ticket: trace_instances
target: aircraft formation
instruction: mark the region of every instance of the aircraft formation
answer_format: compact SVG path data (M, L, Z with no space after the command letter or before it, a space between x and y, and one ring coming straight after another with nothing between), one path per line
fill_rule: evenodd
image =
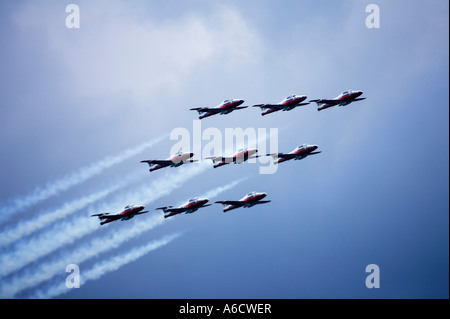
M290 95L278 103L272 104L258 104L251 106L261 108L261 115L264 116L271 113L279 111L290 111L297 107L308 105L312 102L316 102L318 106L318 111L335 106L344 106L354 102L366 99L358 97L364 93L360 90L348 90L343 92L333 99L319 99L311 100L308 102L304 102L308 96L304 95ZM240 106L244 103L244 99L228 99L214 107L204 107L192 108L189 110L196 110L199 114L199 120L210 116L219 114L222 115L228 114L234 111L247 108L249 106Z
M271 113L279 111L289 111L297 107L307 105L313 102L317 103L317 110L319 111L336 106L344 106L354 102L366 99L360 97L364 92L360 90L348 90L343 92L333 99L315 99L308 102L303 102L307 99L307 95L290 95L278 103L274 104L258 104L251 106L261 108L261 115L264 116ZM258 149L254 148L242 148L230 156L215 156L206 158L214 163L213 167L217 168L231 163L238 164L243 163L249 159L256 158L263 156L270 156L274 158L274 164L276 165L289 160L301 160L312 155L320 154L322 152L317 150L319 145L312 145L304 144L297 147L288 153L275 153L263 155L257 155ZM147 163L150 167L149 171L152 172L167 167L178 167L186 163L193 163L198 161L192 159L195 154L190 152L185 152L179 151L166 159L142 160L141 163ZM210 116L228 114L236 110L248 108L248 106L241 106L245 101L242 99L228 99L214 107L205 107L191 108L199 113L199 119L203 119ZM269 203L271 200L261 200L268 195L263 192L252 192L237 200L227 200L214 202L223 205L223 213L239 208L248 208L256 205ZM198 209L210 206L208 198L193 198L178 207L168 206L156 208L156 210L163 210L165 219L182 213L189 214L196 212ZM91 215L91 217L98 217L101 225L119 220L123 221L128 220L138 215L150 212L144 211L145 205L129 205L115 214L103 213Z

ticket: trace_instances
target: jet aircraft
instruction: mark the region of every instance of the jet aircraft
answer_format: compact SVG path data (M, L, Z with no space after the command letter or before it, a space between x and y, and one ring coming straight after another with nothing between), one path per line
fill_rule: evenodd
M199 114L199 119L202 119L213 115L220 114L228 114L236 110L247 108L249 106L239 106L245 101L242 99L228 99L217 105L219 106L209 108L205 107L193 108L189 110L194 110L198 112Z
M316 145L310 145L304 144L297 147L292 151L286 154L282 153L277 153L267 154L267 156L272 156L272 157L277 160L273 163L278 164L292 159L299 160L306 158L308 156L318 154L322 152L320 151L315 152L315 150L319 147Z
M177 167L185 163L189 163L196 162L198 161L190 159L194 156L194 153L184 153L180 151L165 160L144 160L140 162L149 164L150 168L149 170L150 172L166 167Z
M309 102L303 103L302 102L308 97L305 95L298 96L296 95L290 95L277 104L261 104L253 105L253 107L260 107L262 112L261 114L262 116L278 111L282 110L283 111L289 111L297 107L310 104Z
M365 99L367 98L359 98L359 96L363 94L363 91L359 90L347 90L340 94L340 95L333 99L322 99L310 100L310 102L316 102L318 106L318 111L331 107L338 105L339 106L344 106L356 101L360 101Z
M214 203L219 203L224 205L223 213L237 208L243 207L246 208L251 207L258 204L263 204L268 203L271 201L269 200L264 200L266 201L260 200L267 196L267 193L265 193L251 192L243 197L243 198L237 201L229 201L231 200L223 201L217 201Z
M215 168L228 164L233 163L231 162L239 164L244 162L248 160L249 159L258 158L259 156L254 154L258 153L258 149L254 148L246 149L248 148L242 148L237 151L237 152L230 156L226 157L217 156L209 157L204 158L207 159L211 159L214 163L218 163L213 166Z
M209 200L208 198L193 198L188 201L184 204L176 208L172 206L170 206L160 207L155 210L163 210L164 213L168 213L163 217L167 218L178 214L184 213L188 214L193 213L199 209L204 207L211 206L211 204L206 205L206 203L210 201Z
M132 218L137 215L148 213L148 211L141 211L146 207L142 205L129 205L117 213L115 214L104 213L91 215L91 217L98 217L100 221L100 225L104 225L104 224L118 220L122 220L122 221L131 219Z

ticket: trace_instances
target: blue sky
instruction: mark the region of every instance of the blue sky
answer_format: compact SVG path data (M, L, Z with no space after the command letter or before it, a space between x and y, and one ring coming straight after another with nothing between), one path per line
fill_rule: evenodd
M0 5L1 69L0 139L2 164L1 203L0 294L7 298L448 298L449 239L448 1L272 1L74 1L81 9L80 29L65 28L65 6L72 2L32 1L5 2ZM302 143L317 144L322 154L300 161L283 163L273 175L260 175L257 164L228 165L215 170L207 163L150 172L139 160L168 157L173 143L167 136L177 126L191 131L197 115L188 109L199 106L213 106L228 98L244 98L247 104L274 103L291 94L307 94L309 99L334 97L346 89L363 89L368 100L319 112L314 105L261 117L258 110L252 108L203 120L202 128L279 128L279 150L286 153ZM267 192L270 204L224 213L217 203L194 214L165 219L157 212L101 227L89 214L107 211L116 212L128 204L146 203L148 208L179 204L214 189L218 195L211 200L238 199L253 190ZM81 277L90 277L77 289L65 289L65 264L79 264ZM377 264L381 272L380 289L366 289L366 265ZM376 3L380 9L380 29L366 29L366 5Z

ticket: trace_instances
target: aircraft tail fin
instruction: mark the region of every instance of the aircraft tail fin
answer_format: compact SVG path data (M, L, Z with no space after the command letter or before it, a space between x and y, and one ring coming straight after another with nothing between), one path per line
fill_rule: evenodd
M197 108L192 108L189 110L197 111L201 116L201 114L207 112L203 109L205 108L199 107Z
M217 201L214 203L219 203L225 206L232 205L240 205L244 204L240 201L233 201L228 200L224 201Z
M209 159L213 161L213 163L218 163L223 162L225 161L225 157L217 156L213 156L211 157L207 157L204 159Z
M151 162L153 161L149 160L143 160L139 162L142 163L147 163L151 169L152 168L157 165Z
M163 210L161 211L166 212L166 210L173 207L174 206L163 206L165 207L161 207L154 209L157 210Z
M101 220L109 218L109 213L101 213L99 214L95 214L90 216L93 217L98 217L99 219L100 220Z
M308 102L314 102L318 105L317 106L323 105L321 104L324 104L321 99L314 99L316 100L311 100Z

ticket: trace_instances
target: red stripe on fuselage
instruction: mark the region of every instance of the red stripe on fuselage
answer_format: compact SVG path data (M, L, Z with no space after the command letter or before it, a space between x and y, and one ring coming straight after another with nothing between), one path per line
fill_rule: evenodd
M225 110L236 107L242 104L245 101L236 101L226 104L224 104L220 106L220 109Z
M235 209L241 207L241 206L232 205L228 207L223 210L225 212Z
M163 168L168 166L170 165L161 165L159 164L155 166L151 168L150 167L150 172Z
M221 166L229 164L230 163L225 162L221 162L217 164L212 167L217 168Z
M289 158L281 158L276 161L278 162L274 162L277 164L290 160Z
M313 147L306 147L308 148L301 149L295 152L294 154L299 155L305 155L311 152L317 148Z
M144 208L136 207L135 208L131 208L126 210L121 213L119 214L123 216L134 214L138 212Z
M200 116L199 115L199 119L202 119L216 114L214 113L210 112L205 114L204 114Z
M247 203L260 200L266 196L267 195L258 195L250 197L249 197L243 200Z
M206 203L208 201L203 201L205 200L201 201L190 203L184 206L184 208L190 209L193 208L199 207Z
M352 93L348 95L343 96L338 100L343 101L351 100L356 98L362 94L361 92L356 92L358 93Z
M307 98L305 97L298 97L292 100L286 101L282 104L285 105L290 105L297 104L302 102Z
M280 110L275 108L271 108L266 111L262 113L262 116L278 111Z
M336 106L333 104L327 104L323 106L318 108L318 111L331 107Z

